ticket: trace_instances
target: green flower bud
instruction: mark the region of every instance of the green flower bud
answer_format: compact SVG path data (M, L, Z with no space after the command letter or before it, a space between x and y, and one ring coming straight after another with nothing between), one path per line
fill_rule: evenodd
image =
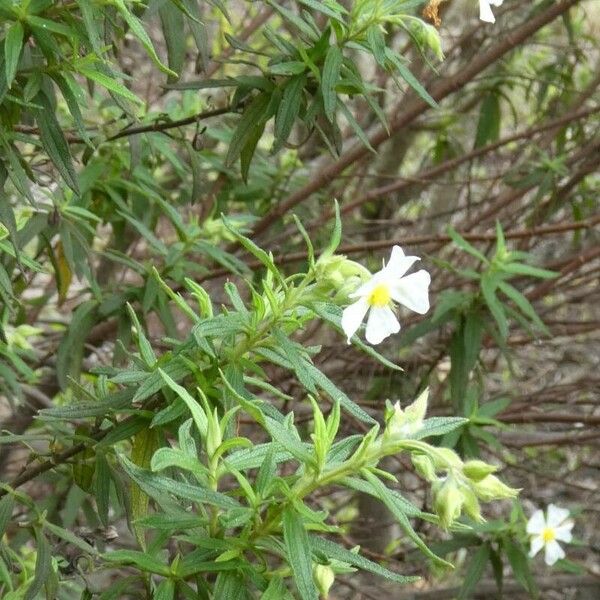
M391 437L401 439L413 437L422 427L427 408L428 394L428 389L421 393L417 399L404 410L400 406L399 401L394 404L387 421L386 434Z
M497 467L480 460L469 460L463 466L463 474L472 481L479 482L487 476L497 471Z
M329 591L333 584L335 579L335 574L332 568L327 565L318 564L314 566L313 574L316 585L322 598L327 599L329 595Z
M434 464L430 458L426 455L422 454L414 454L410 456L416 471L426 480L430 482L434 482L437 478L436 476Z
M434 509L440 520L440 524L444 529L448 529L460 515L464 501L463 495L457 485L453 478L449 476L440 485L435 496L434 503Z
M486 502L498 499L513 498L517 496L520 490L518 489L509 487L494 475L488 475L480 481L472 483L472 488L478 498Z
M431 50L440 61L444 59L440 36L438 30L433 26L421 20L412 20L409 26L414 37L420 46L428 46Z
M463 463L459 455L452 449L441 447L436 447L434 452L431 453L431 459L433 460L435 468L439 470L443 469L454 468L458 469L462 468Z
M346 300L350 294L356 290L362 283L370 278L371 274L366 268L342 255L326 255L319 258L315 265L315 273L319 290L325 293L332 291L336 293L336 300Z
M480 505L476 495L468 486L462 486L461 490L463 497L463 503L464 509L467 515L476 522L480 523L484 521L480 509Z
M217 449L219 448L222 443L222 436L217 409L215 407L213 412L207 415L207 426L206 447L206 451L209 457L212 457Z

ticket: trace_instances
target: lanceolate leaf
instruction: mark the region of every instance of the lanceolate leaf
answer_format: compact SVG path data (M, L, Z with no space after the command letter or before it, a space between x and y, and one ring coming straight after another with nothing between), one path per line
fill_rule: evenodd
M65 138L61 127L56 118L53 108L45 94L40 91L35 98L35 102L42 107L33 109L40 133L40 138L44 148L55 165L66 183L73 191L77 193L79 187L76 173L73 166L68 144Z
M361 569L375 574L395 582L404 584L416 581L420 578L418 577L400 575L362 556L357 552L351 551L336 543L324 538L314 536L310 538L310 545L314 551L322 554L328 558L344 562Z
M24 32L22 24L18 21L15 21L10 27L6 33L4 43L6 86L10 89L11 85L16 73L19 60L23 44L23 40Z
M283 535L287 553L287 557L288 563L293 573L295 582L302 600L318 600L318 596L312 574L312 556L311 547L306 529L300 516L291 508L287 508L283 514Z
M232 137L225 162L229 165L233 164L241 154L242 150L258 128L263 126L268 116L268 109L271 103L271 95L266 92L260 92L251 102L245 110Z
M323 70L321 84L321 89L325 114L330 122L333 122L337 103L337 94L335 90L335 86L338 82L343 56L340 48L334 45L330 47L326 55Z

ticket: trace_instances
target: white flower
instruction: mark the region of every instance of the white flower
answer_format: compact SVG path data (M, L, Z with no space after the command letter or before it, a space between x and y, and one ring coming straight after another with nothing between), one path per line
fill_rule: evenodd
M534 556L543 548L545 548L545 561L547 565L551 566L560 559L565 558L565 553L557 541L558 540L568 543L572 541L572 535L571 530L574 525L573 521L568 519L569 515L569 510L550 504L547 509L547 514L545 517L542 510L536 510L527 523L526 530L531 537L530 557Z
M480 20L491 23L495 23L495 18L492 11L491 6L501 6L504 0L479 0L480 8Z
M353 293L349 294L349 298L359 298L356 302L344 309L341 324L350 344L350 339L359 328L367 312L370 310L366 328L366 340L373 345L378 344L390 335L399 332L400 325L392 309L393 300L420 314L425 314L429 309L428 289L431 279L429 274L425 269L404 277L405 272L420 258L413 256L405 256L400 246L394 246L388 263L368 281L362 285Z

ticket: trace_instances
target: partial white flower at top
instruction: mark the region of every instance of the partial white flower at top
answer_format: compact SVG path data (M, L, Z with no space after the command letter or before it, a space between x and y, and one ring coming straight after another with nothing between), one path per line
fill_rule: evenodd
M574 526L574 522L568 518L570 513L569 510L550 504L547 509L547 515L545 516L542 510L537 509L527 523L526 530L531 537L530 557L535 556L543 547L545 550L545 561L547 565L551 566L560 559L565 558L565 553L559 544L557 540L567 543L571 542L572 538L571 530Z
M504 0L479 0L480 10L480 20L491 23L495 23L495 18L491 8L491 6L501 6Z
M406 256L399 246L394 246L388 263L368 281L360 286L355 292L349 294L349 298L357 298L356 302L344 309L341 324L350 344L351 338L359 328L365 316L369 312L366 329L366 340L373 345L380 343L389 336L400 331L400 325L393 310L395 301L420 314L425 314L429 309L428 289L431 279L429 273L424 270L405 276L408 270L419 258L415 256Z

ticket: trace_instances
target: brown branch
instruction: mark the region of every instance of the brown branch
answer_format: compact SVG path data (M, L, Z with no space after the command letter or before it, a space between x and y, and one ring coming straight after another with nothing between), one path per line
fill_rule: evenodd
M192 116L173 121L156 121L152 124L135 127L126 128L114 135L109 137L106 141L113 141L117 139L137 134L151 132L159 132L195 123L205 119L233 112L232 107L228 106L222 108L205 111Z

